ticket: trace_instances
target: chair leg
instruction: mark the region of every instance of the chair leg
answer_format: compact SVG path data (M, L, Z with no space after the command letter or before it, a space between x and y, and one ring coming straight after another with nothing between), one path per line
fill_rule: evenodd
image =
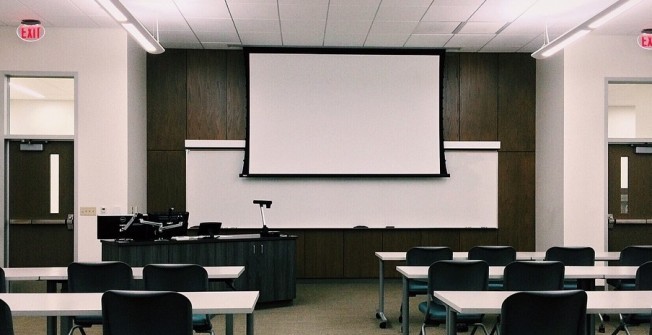
M604 319L602 314L598 314L599 320L600 318L600 323L598 328L598 332L603 333L605 333L605 328Z

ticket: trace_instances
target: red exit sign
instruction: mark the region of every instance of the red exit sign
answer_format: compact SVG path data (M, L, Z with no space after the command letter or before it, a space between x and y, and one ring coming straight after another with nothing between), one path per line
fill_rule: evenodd
M645 49L652 50L652 31L644 31L638 36L637 40L640 47Z
M17 33L18 37L25 41L31 42L40 40L44 35L45 31L43 27L38 20L23 20L17 29Z

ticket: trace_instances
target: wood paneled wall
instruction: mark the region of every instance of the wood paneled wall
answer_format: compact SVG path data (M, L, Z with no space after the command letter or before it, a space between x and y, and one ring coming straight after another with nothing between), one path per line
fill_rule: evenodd
M299 278L371 278L377 276L378 266L374 251L403 251L414 245L446 245L457 251L464 251L475 245L511 245L522 251L534 250L535 104L535 60L526 54L456 53L446 53L443 93L444 123L444 138L448 141L502 141L499 156L499 229L407 229L385 230L323 229L292 230L288 232L297 235L297 274ZM242 52L217 50L168 50L160 55L148 55L148 211L185 208L185 139L244 140L246 135L246 74ZM388 276L397 276L390 264L386 269Z

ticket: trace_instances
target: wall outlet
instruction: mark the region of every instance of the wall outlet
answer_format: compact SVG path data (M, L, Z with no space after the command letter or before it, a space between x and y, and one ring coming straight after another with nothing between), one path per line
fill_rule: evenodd
M80 216L96 216L96 207L80 207Z

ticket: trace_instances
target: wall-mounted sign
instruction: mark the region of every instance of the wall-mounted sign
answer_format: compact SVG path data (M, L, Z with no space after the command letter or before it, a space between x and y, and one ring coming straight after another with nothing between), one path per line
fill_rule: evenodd
M640 47L645 49L652 50L652 29L646 29L642 30L637 39L638 43Z
M44 36L45 32L44 28L39 20L33 20L22 20L21 23L17 29L17 33L18 37L25 41L31 42L40 40Z

